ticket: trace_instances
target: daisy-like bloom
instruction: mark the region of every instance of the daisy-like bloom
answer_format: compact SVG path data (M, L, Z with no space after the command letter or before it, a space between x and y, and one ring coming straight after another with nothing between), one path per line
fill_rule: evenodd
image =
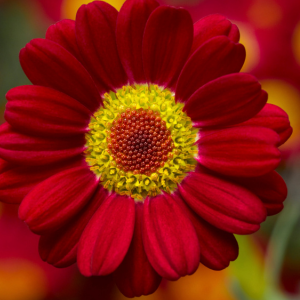
M238 256L238 246L233 234L249 234L257 231L267 215L276 214L281 210L287 193L284 181L274 170L280 162L279 146L287 140L291 133L288 117L280 108L266 103L267 95L253 76L239 73L245 58L245 49L239 42L238 28L220 15L212 15L194 23L186 10L160 5L154 0L127 0L119 12L107 3L98 1L83 6L78 10L76 21L64 20L50 27L45 38L32 40L20 53L21 66L33 85L17 87L8 92L5 116L7 123L1 126L0 145L1 166L0 199L10 203L20 203L19 216L33 232L41 235L39 249L42 259L58 267L66 267L76 262L82 274L87 276L113 274L118 287L128 298L154 292L163 277L171 281L194 273L200 262L211 269L221 270Z

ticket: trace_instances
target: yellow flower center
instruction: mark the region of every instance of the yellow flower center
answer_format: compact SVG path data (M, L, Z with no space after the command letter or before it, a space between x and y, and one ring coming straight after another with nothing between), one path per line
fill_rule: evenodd
M99 177L104 187L119 194L131 196L136 200L143 200L148 196L155 196L164 191L170 193L176 189L188 172L195 169L196 161L194 157L197 153L197 148L194 144L196 140L198 129L193 128L191 120L182 110L183 104L175 102L174 96L169 90L160 88L154 85L137 85L133 86L125 86L116 93L111 92L104 95L104 106L99 109L91 119L89 126L90 130L86 135L86 159L92 171Z

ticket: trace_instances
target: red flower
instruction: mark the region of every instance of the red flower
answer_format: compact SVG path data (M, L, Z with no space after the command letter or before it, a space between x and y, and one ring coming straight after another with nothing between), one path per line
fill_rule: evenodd
M7 92L6 123L2 125L0 155L3 159L2 164L0 196L5 203L20 203L19 217L26 222L32 231L41 235L39 250L44 260L58 267L64 267L77 262L80 270L85 276L114 274L117 285L124 294L131 297L151 293L157 289L162 277L172 280L194 273L200 262L212 269L223 269L238 256L238 246L233 234L247 234L257 231L267 215L278 213L282 209L287 190L284 181L274 170L280 162L279 145L285 142L291 133L288 117L280 108L266 103L267 95L253 76L239 73L245 58L245 48L238 43L239 33L237 27L221 16L210 16L193 24L187 11L157 4L154 0L127 0L119 12L105 2L96 2L80 7L75 21L64 20L50 27L45 38L32 40L20 53L21 66L33 85L18 87Z

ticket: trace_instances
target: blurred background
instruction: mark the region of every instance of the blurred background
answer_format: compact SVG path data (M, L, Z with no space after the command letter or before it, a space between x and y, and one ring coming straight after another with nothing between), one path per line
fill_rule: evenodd
M213 271L201 266L193 276L183 278L176 282L163 281L157 292L145 298L149 300L290 300L300 299L300 138L300 0L164 0L160 3L184 7L189 10L194 20L213 13L223 14L239 27L241 32L241 42L246 46L247 58L243 71L255 75L269 94L269 102L282 107L289 115L294 132L290 140L282 147L283 159L278 171L285 179L289 189L289 195L283 211L277 216L270 216L255 235L238 237L240 248L240 257L225 270L219 272ZM100 278L83 278L75 266L64 269L57 269L41 261L38 254L38 237L30 232L22 222L17 219L17 206L0 204L0 300L95 300L117 300L126 298L120 294L109 276ZM87 0L0 0L0 123L4 122L3 115L5 107L5 94L9 89L19 85L29 84L19 64L18 55L21 48L33 38L44 36L48 26L64 18L74 19L80 5L92 2ZM123 0L107 0L107 2L120 9Z

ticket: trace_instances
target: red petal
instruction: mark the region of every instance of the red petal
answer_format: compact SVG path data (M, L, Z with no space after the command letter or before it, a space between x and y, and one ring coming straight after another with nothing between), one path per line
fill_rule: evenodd
M154 292L158 287L160 283L162 278L156 272L151 265L146 255L143 244L142 237L143 209L143 203L136 203L135 227L134 232L133 238L129 249L123 261L116 271L114 275L118 287L123 294L127 297L139 297L143 295L148 295Z
M14 168L18 167L18 165L14 165L0 158L0 173L2 173L10 170Z
M98 184L96 177L86 166L69 169L59 173L49 178L38 185L25 197L20 206L19 213L19 218L25 221L32 231L36 233L43 233L60 228L63 225L82 209L92 196Z
M9 91L6 95L8 102L6 106L5 117L6 119L12 127L25 134L57 137L74 135L86 133L90 117L90 111L79 102L60 92L49 88L37 86L20 86Z
M286 112L279 107L275 105L267 103L261 111L257 115L245 122L239 125L240 126L244 125L249 126L260 126L269 128L273 130L279 134L280 139L279 146L286 142L291 135L293 130L290 125L289 118Z
M120 58L131 83L145 83L146 79L144 73L142 57L142 45L144 32L147 20L152 12L159 4L154 0L143 1L137 0L126 0L118 14L116 32L117 42Z
M146 25L143 42L143 62L146 78L149 83L154 83L166 87L173 87L176 83L180 72L187 58L190 51L193 39L193 25L192 20L189 14L186 10L165 6L160 6L152 13Z
M205 17L201 19L194 24L194 39L191 54L195 51L204 43L210 39L217 36L224 35L231 39L232 41L237 42L239 41L239 32L236 26L223 16L218 14L214 14Z
M106 199L108 195L108 191L99 185L98 189L96 193L90 201L86 205L83 211L74 217L68 224L57 231L52 232L48 234L41 236L39 244L39 252L42 259L53 265L57 267L66 267L76 262L77 254L78 243L84 229L94 214L100 206L102 202Z
M267 210L268 215L273 215L279 213L283 208L283 202L287 196L287 189L286 185L284 181L281 177L275 170L271 172L266 174L262 176L250 178L235 178L234 180L241 185L245 187L258 196L263 202Z
M15 204L19 204L28 193L38 184L47 178L63 170L71 168L85 164L84 160L80 157L78 157L68 162L51 165L51 167L37 167L29 166L21 167L14 165L9 164L10 168L5 169L1 168L0 175L0 200L6 203Z
M202 172L203 173L193 173L185 179L179 187L180 193L184 199L195 212L209 223L223 230L238 234L247 234L255 232L260 228L259 224L265 220L266 216L266 211L261 201L253 194L249 191L233 183Z
M267 93L261 90L261 86L256 79L256 78L248 74L237 73L224 76L209 82L196 91L188 100L185 104L184 109L193 122L197 122L193 127L218 126L226 126L239 123L249 119L258 113L264 106L267 100Z
M196 91L202 86L208 82L222 76L232 73L238 73L243 65L245 58L245 49L243 45L234 43L228 38L224 36L218 36L207 41L191 56L185 65L179 77L176 89L176 100L184 102Z
M264 205L267 211L268 216L270 216L278 214L280 212L281 212L284 207L285 206L281 203L272 203L264 202Z
M195 214L184 202L180 196L174 193L173 198L178 202L188 215L194 226L196 230L200 244L200 248L201 252L200 262L210 269L217 270L221 270L229 266L230 261L234 261L238 255L238 244L233 234L226 232L215 227L211 225L203 219Z
M75 137L67 137L58 139L27 136L13 131L11 127L6 122L0 126L0 156L4 159L10 162L22 165L36 166L49 164L70 159L82 153L84 149L85 139L83 134Z
M194 228L190 220L171 196L166 194L152 198L146 198L144 205L143 238L146 253L150 262L159 275L169 280L176 280L183 276L193 274L196 270L199 264L200 254L199 242Z
M200 138L198 142L199 156L196 158L201 164L210 169L225 175L251 177L259 176L267 173L275 169L280 162L280 152L276 146L279 140L278 136L274 131L267 128L259 127L244 126L242 127L237 127L220 130L216 130L215 132Z
M106 275L112 273L120 264L126 255L132 239L134 229L135 215L135 209L134 200L130 197L113 194L108 198L107 198L96 212L86 227L79 242L78 255L78 266L81 273L86 276L97 275Z
M201 257L200 262L207 267L214 270L222 270L228 267L231 261L233 261L237 259L239 251L239 247L234 235L219 229L211 225L200 217L198 217L193 223L197 233L199 240L201 248Z
M30 81L34 84L52 88L60 91L72 97L82 103L93 112L97 109L102 102L94 83L89 74L79 61L63 47L52 41L44 39L34 39L23 48L20 53L20 61L23 69Z
M72 54L79 60L80 60L80 56L79 51L76 40L75 31L75 21L73 20L64 19L54 24L49 27L46 33L46 39L50 40L60 45L67 50Z
M101 1L96 1L86 5L82 5L77 12L76 21L76 33L77 43L85 66L92 75L94 80L97 84L98 88L101 93L107 91L114 90L123 86L126 85L128 80L121 63L118 54L115 34L117 17L118 13L116 9L107 3Z

